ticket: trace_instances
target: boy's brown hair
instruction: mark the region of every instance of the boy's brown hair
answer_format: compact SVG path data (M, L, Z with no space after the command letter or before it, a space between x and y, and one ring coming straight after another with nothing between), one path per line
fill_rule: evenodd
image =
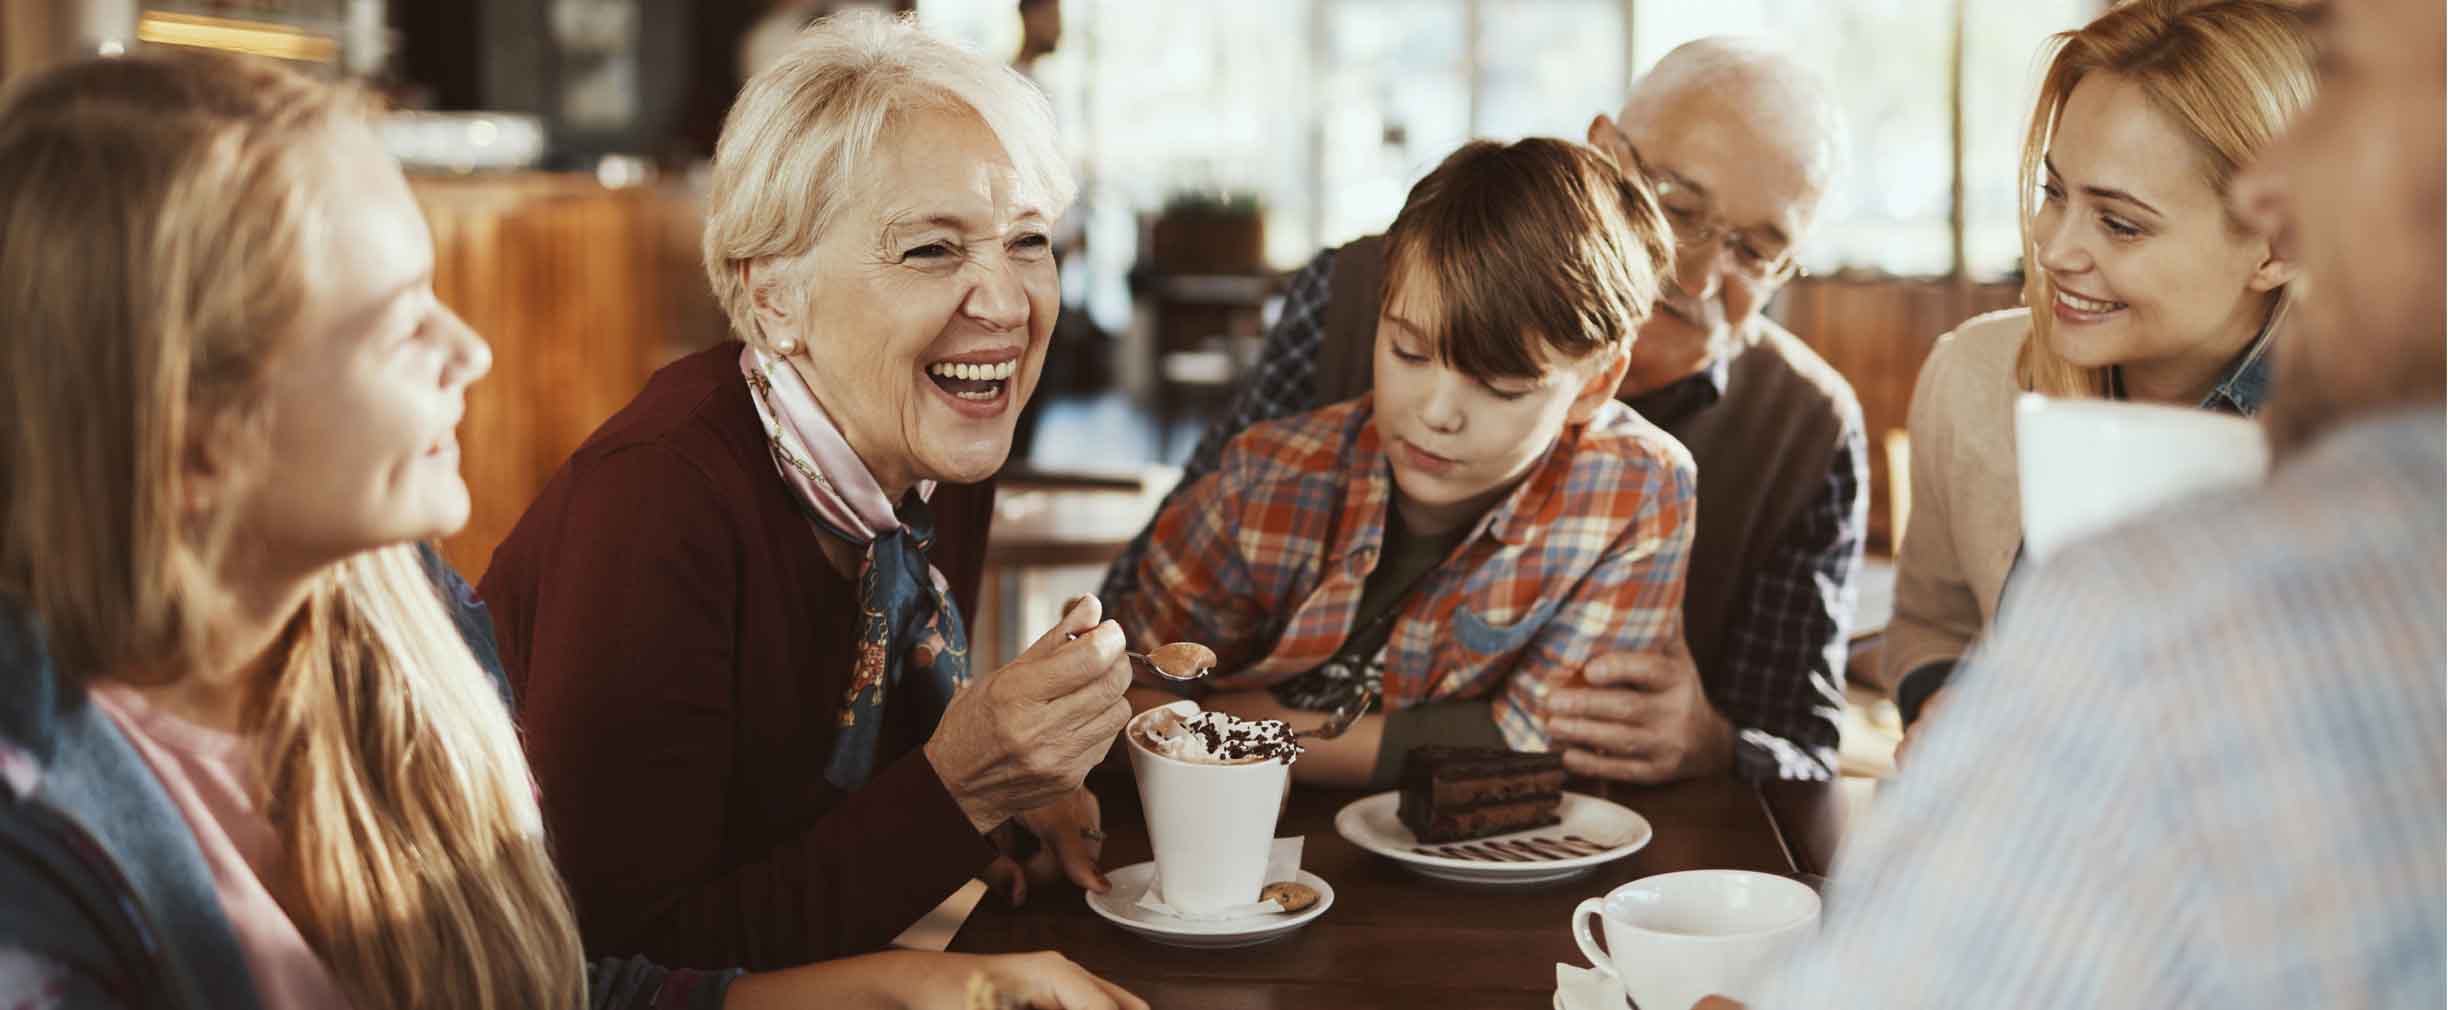
M1534 138L1506 144L1478 140L1462 146L1412 188L1402 211L1386 234L1387 266L1380 305L1391 307L1406 276L1435 286L1442 318L1410 321L1426 329L1439 359L1480 380L1536 377L1546 370L1535 340L1574 360L1606 347L1629 343L1655 303L1662 276L1672 269L1672 233L1642 172L1626 169L1596 148L1561 140Z

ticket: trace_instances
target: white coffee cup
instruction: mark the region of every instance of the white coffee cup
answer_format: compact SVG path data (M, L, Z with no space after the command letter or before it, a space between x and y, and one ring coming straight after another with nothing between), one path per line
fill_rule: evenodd
M1577 945L1597 970L1615 976L1627 993L1643 1010L1686 1010L1710 994L1746 1001L1757 995L1755 988L1809 936L1820 912L1820 898L1809 886L1788 878L1750 871L1712 869L1660 874L1621 885L1600 898L1585 899L1573 911L1572 928ZM1587 924L1592 914L1600 917L1606 947L1598 947Z
M1164 902L1184 914L1195 915L1259 901L1276 824L1288 783L1289 765L1274 758L1236 765L1181 761L1149 750L1140 739L1141 724L1161 711L1183 718L1200 711L1196 701L1179 701L1145 712L1132 720L1125 734L1153 849L1159 887Z
M2258 483L2269 470L2269 453L2264 432L2256 422L2206 410L2095 399L2060 399L2025 393L2016 407L2017 452L2025 551L2035 561L2043 561L2063 547L2191 494Z

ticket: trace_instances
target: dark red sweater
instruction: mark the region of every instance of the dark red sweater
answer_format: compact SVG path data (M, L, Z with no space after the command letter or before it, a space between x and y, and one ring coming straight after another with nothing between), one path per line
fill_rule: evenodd
M822 778L849 678L858 606L854 583L834 570L774 466L737 362L740 344L728 343L665 367L563 465L494 556L479 588L495 622L558 863L574 894L587 949L600 955L643 954L670 965L769 969L878 948L979 871L993 856L918 749L925 735L889 703L876 776L855 792L837 791ZM939 533L931 556L973 616L992 498L990 486L939 488L932 500Z

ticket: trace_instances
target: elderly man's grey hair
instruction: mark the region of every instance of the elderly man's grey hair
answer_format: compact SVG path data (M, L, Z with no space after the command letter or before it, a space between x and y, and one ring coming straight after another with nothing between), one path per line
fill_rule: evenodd
M1629 128L1646 120L1652 111L1694 92L1707 92L1742 104L1760 134L1790 138L1792 155L1800 159L1814 181L1826 186L1843 168L1846 133L1845 119L1824 79L1784 50L1762 39L1742 36L1709 36L1683 43L1667 53L1633 85L1617 121Z
M797 257L810 249L874 181L866 178L885 128L913 113L946 110L973 113L994 134L1019 175L1024 199L1049 219L1061 216L1076 194L1076 182L1059 148L1050 104L1036 86L1008 67L920 29L914 19L855 9L828 17L805 30L788 53L747 82L727 118L715 152L701 252L709 281L739 337L755 340L759 333L743 265L764 259Z

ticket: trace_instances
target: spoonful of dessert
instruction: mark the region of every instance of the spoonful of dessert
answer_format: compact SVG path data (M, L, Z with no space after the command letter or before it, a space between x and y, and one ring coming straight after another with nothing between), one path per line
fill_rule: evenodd
M1201 644L1186 642L1175 642L1157 648L1147 655L1134 652L1125 653L1130 659L1143 663L1165 678L1178 681L1196 680L1206 675L1214 669L1218 658L1212 650Z
M1164 678L1176 681L1189 681L1201 678L1212 672L1218 661L1217 655L1206 646L1187 642L1175 642L1158 647L1147 654L1125 650L1123 654L1126 659L1143 664Z
M1209 647L1193 642L1174 642L1157 647L1146 654L1125 650L1125 659L1143 664L1164 678L1176 681L1196 680L1212 672L1220 659ZM1085 598L1076 596L1065 607L1066 615ZM1074 639L1079 637L1076 632L1067 638Z

